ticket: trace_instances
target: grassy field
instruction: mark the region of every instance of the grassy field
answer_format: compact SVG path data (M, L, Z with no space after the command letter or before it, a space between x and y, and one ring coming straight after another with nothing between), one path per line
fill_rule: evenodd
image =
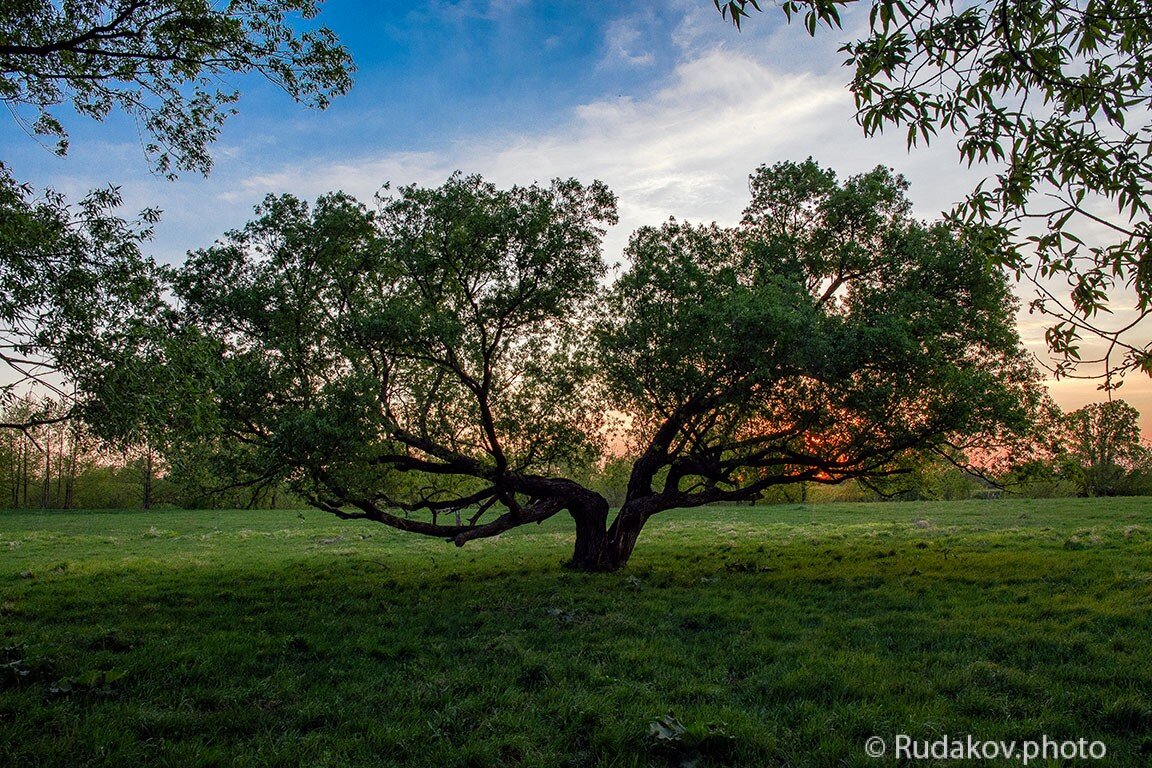
M878 766L897 762L864 755L869 736L960 737L1007 740L1088 738L1106 744L1104 765L1143 766L1152 762L1152 499L1119 499L719 508L667 514L650 522L627 570L603 576L562 571L570 545L570 521L561 518L460 549L366 524L340 522L317 512L0 512L0 764L7 766L678 766Z

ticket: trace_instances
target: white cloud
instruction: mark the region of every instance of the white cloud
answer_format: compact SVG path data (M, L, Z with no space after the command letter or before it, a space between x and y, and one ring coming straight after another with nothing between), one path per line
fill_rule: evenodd
M645 22L644 17L624 17L612 20L606 28L604 45L606 49L605 57L603 64L607 66L622 64L634 66L646 66L655 63L655 55L649 50L637 50L638 45L645 41L640 28Z
M865 139L852 119L853 105L840 73L822 75L770 68L749 54L718 48L678 64L666 86L638 98L608 98L580 105L563 128L549 133L504 135L462 141L421 152L387 153L336 163L318 160L255 174L222 194L227 201L254 200L269 192L286 191L308 196L339 188L368 200L384 181L439 183L454 169L480 173L500 184L527 183L558 177L604 180L620 197L621 223L609 237L606 255L615 259L632 229L672 217L734 224L747 200L747 175L759 164L811 156L844 175L864 171L880 163L894 166L913 180L912 195L922 215L931 216L950 205L969 182L947 183L959 176L950 146L937 147L908 156L902 142L889 138ZM950 172L943 178L938 170L943 162Z
M528 4L529 0L434 0L428 4L427 12L453 22L469 18L479 18L491 20L502 20L521 11L522 7Z
M268 194L290 193L307 198L334 191L343 191L369 203L385 183L405 184L409 183L430 184L440 183L457 168L449 153L427 151L393 153L344 162L295 165L253 175L243 180L239 187L233 187L219 193L220 199L232 202L243 200L257 200Z

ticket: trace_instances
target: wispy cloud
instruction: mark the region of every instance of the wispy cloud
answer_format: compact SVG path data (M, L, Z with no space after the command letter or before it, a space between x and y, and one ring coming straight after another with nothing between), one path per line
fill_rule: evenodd
M502 20L511 15L521 12L525 6L529 4L530 0L433 0L427 6L426 13L434 14L451 21L469 18L478 18L492 20Z
M881 163L893 165L913 178L913 196L924 191L922 212L929 217L950 204L962 186L950 191L937 172L946 147L908 157L900 140L864 140L852 119L853 105L840 76L777 70L745 53L718 48L677 64L666 86L640 98L605 98L577 106L561 130L473 138L417 153L383 153L335 163L318 159L255 174L222 193L230 201L248 200L276 190L312 195L338 188L368 199L385 181L435 183L455 169L478 172L501 184L528 183L559 176L603 180L620 196L622 221L608 243L609 257L616 256L631 229L673 217L734 223L747 200L747 175L759 164L811 156L844 174L860 172Z
M647 22L643 16L633 16L616 19L609 23L605 31L605 56L602 63L607 66L622 64L633 66L647 66L655 63L655 54L645 46L649 41L641 32L641 26Z

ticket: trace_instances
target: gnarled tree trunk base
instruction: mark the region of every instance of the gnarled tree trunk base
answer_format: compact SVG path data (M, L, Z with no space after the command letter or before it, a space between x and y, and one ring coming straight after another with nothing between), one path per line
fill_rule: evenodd
M629 560L647 516L639 509L626 505L617 516L611 527L607 527L607 503L590 510L571 510L576 523L576 538L572 559L564 565L569 569L590 572L611 572L623 568Z

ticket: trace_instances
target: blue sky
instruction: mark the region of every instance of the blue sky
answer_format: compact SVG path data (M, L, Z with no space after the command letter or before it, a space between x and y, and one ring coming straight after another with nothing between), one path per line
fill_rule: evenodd
M7 121L3 126L4 159L19 176L75 194L110 182L120 185L130 208L159 204L167 212L156 239L157 255L171 262L245 220L253 205L267 193L291 192L307 196L339 188L367 198L384 183L438 183L454 169L482 173L501 183L520 183L560 176L601 177L619 193L626 216L610 245L618 250L632 227L674 215L691 218L735 218L744 205L747 175L758 163L814 156L846 173L864 170L892 155L904 160L902 144L866 145L851 121L851 102L834 48L842 35L824 35L814 42L772 10L738 32L719 16L709 0L665 0L638 5L517 0L442 0L374 3L328 0L320 17L352 52L358 67L354 89L323 112L305 110L259 77L231 77L226 84L243 92L238 115L230 119L214 151L217 166L208 180L187 174L174 184L149 174L134 123L116 114L101 124L61 114L73 137L69 157L58 159ZM933 215L951 199L919 195L926 215Z
M257 77L235 77L227 82L241 91L240 114L230 120L214 150L216 168L208 179L187 175L172 183L149 174L134 124L120 115L98 124L61 114L73 137L69 157L59 159L25 135L11 120L0 122L2 157L20 179L75 194L110 183L121 186L129 210L155 205L166 211L153 246L157 258L171 263L249 219L253 205L268 193L290 192L307 198L340 188L367 201L384 182L438 184L457 168L508 185L569 176L604 180L620 197L621 224L606 239L606 257L615 262L631 230L669 217L734 224L747 199L747 176L758 164L812 157L846 176L883 163L908 176L917 214L930 219L959 199L980 176L961 167L949 141L908 154L899 135L865 139L852 119L853 105L837 45L854 37L864 19L848 14L844 31L823 32L813 40L770 5L737 31L716 12L710 0L655 0L645 3L508 0L410 0L402 2L327 1L320 17L352 52L358 67L353 91L323 112L306 110ZM1064 381L1052 389L1065 408L1100 398L1093 386ZM1133 376L1122 394L1152 420L1152 385ZM1039 352L1044 321L1023 316L1021 334Z

